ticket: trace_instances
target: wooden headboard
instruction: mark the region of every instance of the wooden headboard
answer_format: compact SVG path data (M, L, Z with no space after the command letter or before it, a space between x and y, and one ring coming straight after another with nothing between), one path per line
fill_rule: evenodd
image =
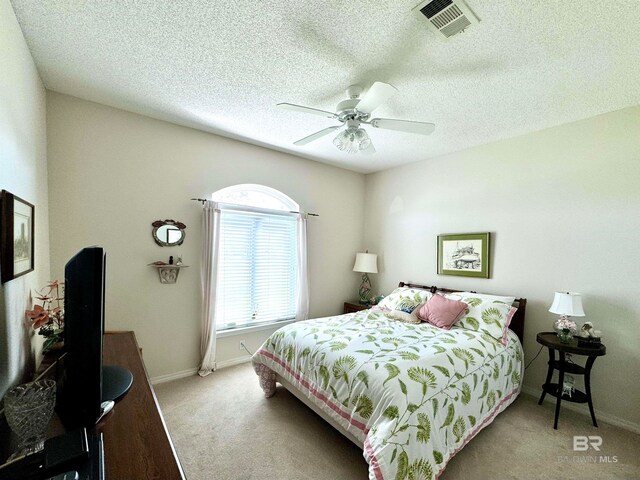
M518 308L512 319L509 327L518 337L524 346L524 327L526 307L527 300L523 298L519 298L514 301L514 306ZM418 288L428 290L432 293L440 292L451 293L460 292L459 288L456 290L432 286L428 286L410 283L400 282L398 287ZM477 293L479 292L471 291L471 293Z

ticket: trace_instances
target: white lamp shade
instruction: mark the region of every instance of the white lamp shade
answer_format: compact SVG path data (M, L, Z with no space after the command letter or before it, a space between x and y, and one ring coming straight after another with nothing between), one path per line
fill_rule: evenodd
M353 271L357 272L366 273L378 273L377 266L377 255L369 253L357 253L356 259L354 264Z
M581 317L585 315L582 305L581 296L579 293L567 292L555 292L554 300L549 310L549 312L561 315L576 317Z

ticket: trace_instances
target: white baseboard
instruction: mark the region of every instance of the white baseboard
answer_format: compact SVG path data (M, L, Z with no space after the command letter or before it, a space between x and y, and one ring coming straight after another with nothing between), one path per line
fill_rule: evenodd
M197 374L198 368L193 368L191 369L185 370L169 374L162 375L150 378L152 385L163 383L183 378Z
M640 434L640 424L632 422L596 409L595 412L597 420L628 430L635 433ZM587 404L580 405L569 402L562 402L561 408L565 408L589 417L590 415ZM541 390L534 387L522 385L521 392L538 400L541 394ZM555 403L557 399L551 395L547 395L544 402Z
M216 369L221 369L234 366L237 365L251 361L251 355L243 355L245 356L238 357L220 362L216 362Z
M151 378L151 384L153 385L167 382L191 376L196 375L198 371L198 368L194 368L185 370L169 374L158 376ZM235 358L216 363L217 370L249 362L251 359L251 355L247 355Z

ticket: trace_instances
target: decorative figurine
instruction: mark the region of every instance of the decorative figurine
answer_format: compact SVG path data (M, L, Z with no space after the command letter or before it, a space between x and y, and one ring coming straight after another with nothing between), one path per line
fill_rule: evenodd
M562 395L566 395L570 398L571 398L574 388L575 378L570 375L566 375L563 383L562 390Z
M601 344L601 336L602 332L593 328L593 324L590 322L585 322L582 326L580 330L579 337L578 346L582 347L595 348L599 348Z
M593 329L593 325L591 322L587 321L582 326L580 332L580 336L583 338L595 337L595 330Z

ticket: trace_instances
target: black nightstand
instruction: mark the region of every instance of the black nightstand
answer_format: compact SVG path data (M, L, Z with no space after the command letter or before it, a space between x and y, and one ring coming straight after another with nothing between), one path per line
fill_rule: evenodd
M542 394L537 404L541 405L547 392L557 398L554 423L554 429L557 429L561 401L564 400L576 403L588 403L593 425L598 427L594 411L590 387L590 373L596 357L606 355L606 347L602 344L592 348L578 346L576 337L569 343L561 343L555 332L542 332L537 334L537 342L549 349L549 366L545 383L542 387ZM571 397L562 393L565 373L584 375L585 392L575 389ZM586 356L587 360L584 367L576 364L565 362L565 356L567 354ZM558 383L551 383L554 369L559 371ZM558 361L554 356L558 350Z
M371 305L363 305L356 302L344 302L344 308L343 312L344 314L356 312L367 309L371 308Z

